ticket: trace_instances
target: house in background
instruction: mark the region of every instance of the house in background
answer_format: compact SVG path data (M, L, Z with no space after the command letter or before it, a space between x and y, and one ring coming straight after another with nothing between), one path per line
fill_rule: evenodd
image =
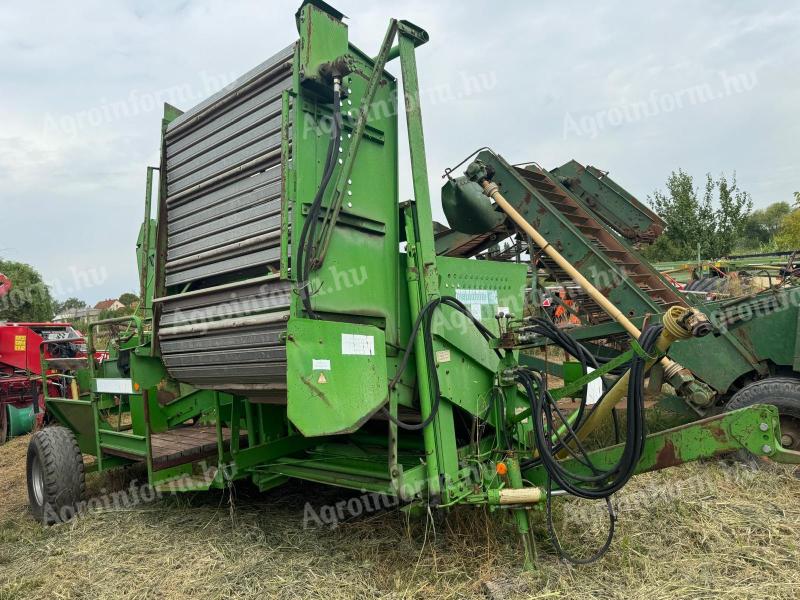
M122 309L126 306L117 299L107 299L97 303L94 308L99 311L112 311Z
M78 308L67 309L60 313L53 318L54 322L63 322L86 321L96 318L104 311L116 311L126 306L117 299L107 299L97 303L94 307Z

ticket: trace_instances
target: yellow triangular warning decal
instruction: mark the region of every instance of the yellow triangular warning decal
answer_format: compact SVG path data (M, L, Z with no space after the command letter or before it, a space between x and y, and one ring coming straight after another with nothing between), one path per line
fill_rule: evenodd
M327 383L327 380L324 374L325 373L320 373L318 380L318 383L321 384Z

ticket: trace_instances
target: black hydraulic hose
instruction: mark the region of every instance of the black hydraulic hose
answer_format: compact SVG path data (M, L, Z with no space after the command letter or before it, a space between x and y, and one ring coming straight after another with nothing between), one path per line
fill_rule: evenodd
M433 357L433 341L430 327L433 313L438 306L443 304L451 307L465 315L487 341L496 336L468 310L464 304L454 297L450 296L440 296L429 301L420 311L414 324L396 374L389 383L389 390L393 389L406 369L411 355L416 337L422 328L425 345L425 352L429 373L431 374L430 383L433 400L428 417L418 424L404 422L392 415L384 406L381 411L390 421L402 429L412 431L417 431L425 428L431 423L437 414L440 403L440 394L438 382L438 377L435 372L436 368Z
M532 321L534 325L532 331L549 339L564 350L568 354L576 358L581 363L583 375L587 373L589 367L596 369L599 367L597 359L586 347L559 328L549 320L541 318L533 318ZM578 413L575 421L576 427L581 423L586 407L588 389L585 389L581 397L581 401L578 408Z
M389 420L403 430L416 431L426 428L432 422L438 412L440 401L440 396L438 384L438 379L433 372L436 366L432 364L432 339L430 332L431 313L441 302L441 298L435 298L427 303L420 311L415 322L397 372L389 384L390 390L394 387L401 377L407 366L416 337L422 328L424 337L426 358L429 370L434 376L430 378L432 401L431 409L428 417L418 424L404 422L393 416L389 410L384 406L381 411Z
M584 558L576 557L566 552L560 542L553 524L552 511L552 479L549 471L547 475L546 494L546 504L545 508L547 529L554 548L559 556L563 559L574 564L589 564L601 558L609 549L614 537L616 522L616 517L611 504L610 496L605 498L609 519L608 533L602 546L591 556ZM592 463L585 449L566 418L550 397L553 407L575 441L582 456L578 456L567 444L563 447L577 461L597 475L598 470ZM518 378L525 388L529 398L535 397L542 398L549 397L545 384L536 372L528 374L521 374ZM547 411L545 417L548 424L548 433L555 430L551 411ZM537 382L539 386L539 395L535 394L531 384L533 378L537 378Z
M551 499L552 497L552 481L548 479L546 491L546 522L548 533L554 548L559 556L563 559L573 564L587 565L597 561L604 556L609 549L614 538L617 518L612 505L610 497L605 498L606 505L609 518L609 525L606 539L602 546L593 554L589 557L583 558L576 557L566 552L561 544L553 524Z
M588 349L547 319L533 318L534 326L531 331L548 338L567 353L577 358L581 364L584 376L590 367L595 369L599 367L598 359ZM587 407L587 397L588 389L585 389L581 396L574 425L575 429L579 429L583 422L583 418ZM540 463L539 459L528 459L521 462L522 469L527 469ZM553 453L556 454L564 448L560 442L553 447ZM615 419L615 436L618 436Z
M631 359L627 399L628 417L624 450L618 462L609 469L601 470L594 465L589 454L576 433L580 423L576 422L574 428L550 395L540 374L533 371L520 370L517 374L517 380L524 388L530 402L536 443L541 462L547 474L546 501L547 527L555 549L562 558L577 564L587 564L600 558L609 548L614 535L616 519L610 499L612 495L623 487L634 473L642 455L646 438L643 385L646 368L646 360L637 354ZM572 495L590 500L601 499L606 502L609 516L609 527L606 541L600 549L589 558L577 558L566 553L560 543L552 523L551 495L553 482ZM647 328L640 336L639 343L646 353L651 353L664 325L655 325ZM556 457L563 448L574 460L589 470L592 475L582 475L571 471L563 466ZM557 434L553 414L557 414L567 433L562 437ZM576 449L569 447L574 442Z
M643 451L646 432L644 417L644 397L643 384L646 364L643 358L637 355L632 360L628 388L626 438L624 450L618 462L609 469L586 475L571 472L560 464L553 449L552 431L545 431L543 415L550 426L552 422L552 410L556 405L546 392L537 394L533 389L534 380L530 374L520 371L520 380L532 401L532 406L535 438L543 466L553 480L563 489L573 495L588 499L606 498L623 487L633 474ZM639 343L646 352L651 352L663 326L650 326L640 337ZM584 458L591 463L574 430L558 411L567 429L567 436L559 440L564 448L574 440Z
M341 125L340 87L337 79L334 84L333 101L333 120L330 139L322 178L303 225L297 247L297 285L302 304L307 314L312 318L318 318L317 314L312 310L308 286L309 282L310 262L313 258L313 246L315 241L316 229L321 205L336 164L337 150L340 141Z

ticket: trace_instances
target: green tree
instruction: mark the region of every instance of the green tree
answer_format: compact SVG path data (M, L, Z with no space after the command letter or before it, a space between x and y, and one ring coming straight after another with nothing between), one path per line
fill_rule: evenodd
M88 307L86 302L75 297L71 297L61 302L55 302L55 312L60 314L71 310L79 310Z
M776 236L776 241L780 248L786 250L794 250L800 248L800 209L796 209L788 215L784 217Z
M119 301L127 307L135 304L139 302L139 296L133 293L128 292L120 295Z
M776 202L763 209L758 209L752 212L746 219L743 234L746 244L751 246L770 242L778 232L782 221L791 211L791 206L786 202Z
M680 247L671 239L665 235L660 235L651 245L644 247L641 251L642 255L648 260L653 262L666 261L675 261L690 258L684 255Z
M716 258L729 254L741 238L747 218L752 208L752 199L748 193L738 188L735 172L730 182L723 173L716 181L708 173L702 195L695 186L692 176L680 170L671 173L666 183L666 191L657 190L648 200L655 211L666 223L663 237L667 238L646 253L648 258L660 260L681 260L695 257L699 245L701 256L708 258ZM653 256L657 251L664 252L662 256Z
M6 275L12 283L12 289L8 294L0 299L0 320L23 322L42 322L52 320L54 312L55 304L48 287L43 281L41 275L33 268L27 264L11 261L0 260L0 272Z

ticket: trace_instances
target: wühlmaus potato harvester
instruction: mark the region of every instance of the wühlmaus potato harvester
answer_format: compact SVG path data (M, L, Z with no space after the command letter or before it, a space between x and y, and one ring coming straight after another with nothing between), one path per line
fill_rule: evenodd
M649 366L664 358L672 342L710 333L705 315L687 306L671 306L640 332L631 325L630 350L601 367L584 347L545 319L524 312L528 265L436 255L415 50L429 39L426 32L408 21L391 19L377 55L371 56L350 44L343 15L320 0L306 0L295 14L299 39L186 113L166 104L162 123L160 166L148 168L144 223L136 247L144 304L136 315L92 323L86 336L87 356L62 373L73 382L62 397L46 396L47 409L61 425L44 429L32 437L28 455L28 483L32 512L45 523L69 519L85 500L84 472L144 463L151 485L174 492L223 487L247 478L264 491L294 478L399 497L406 504L441 510L461 504L484 505L513 518L524 542L526 562L534 560L530 517L540 507L549 520L552 497L568 494L605 502L635 474L742 449L781 461L798 462L798 453L781 448L779 419L774 407L757 405L647 436L645 429L642 384ZM457 198L462 223L505 223L528 237L569 273L616 321L628 319L559 254L559 243L522 216L528 184L495 152L484 151L466 167ZM583 364L585 376L558 389L548 389L542 372L520 363L520 357L543 336ZM623 443L590 451L585 440L622 400L628 403ZM414 199L401 202L398 193L398 113L405 115ZM594 406L586 405L586 384L627 363L628 369ZM94 359L100 332L111 337L108 359ZM556 402L563 397L581 399L567 415ZM385 68L398 60L403 96L397 78ZM51 368L43 351L43 373ZM82 453L96 458L85 466Z

